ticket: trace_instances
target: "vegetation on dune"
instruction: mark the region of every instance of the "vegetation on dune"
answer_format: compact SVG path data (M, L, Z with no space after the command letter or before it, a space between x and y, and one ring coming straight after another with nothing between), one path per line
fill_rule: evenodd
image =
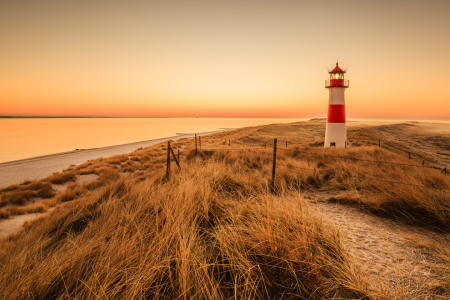
M0 218L7 218L11 215L35 211L43 212L49 207L57 206L50 216L27 224L21 232L6 239L0 246L0 263L4 268L0 280L6 283L0 287L0 298L10 295L9 299L34 298L145 298L222 299L237 298L380 299L388 297L382 292L371 290L364 278L364 272L355 265L343 249L336 229L323 226L320 220L312 216L303 199L319 192L329 196L328 200L356 206L363 210L409 224L450 230L450 194L450 179L429 168L412 168L405 165L418 164L391 150L374 147L374 137L370 130L349 132L354 147L346 149L323 149L323 124L312 122L251 127L202 137L202 150L194 151L195 143L191 138L171 141L172 149L181 151L181 172L173 163L171 177L165 178L167 143L139 149L129 154L92 160L48 177L41 181L29 181L0 190ZM273 138L279 139L275 182L272 181ZM98 179L80 184L77 176L96 174ZM53 198L38 204L23 206L32 197ZM448 263L439 266L442 277L450 280ZM66 184L66 190L55 195L51 184ZM442 261L450 262L450 253L441 250ZM448 284L437 287L444 296L448 293Z
M44 181L47 181L54 184L64 184L65 182L72 181L74 180L76 176L76 172L70 171L69 172L55 173L52 175L44 179Z
M0 208L9 205L23 205L33 197L47 198L51 198L55 196L55 194L50 184L46 182L36 181L27 181L20 185L13 185L9 187L5 188L0 191Z
M339 241L339 234L335 229L323 227L320 221L310 215L297 190L291 188L297 185L283 179L277 181L278 196L271 194L267 179L257 169L245 167L246 161L237 155L230 159L210 157L207 163L201 158L193 158L181 172L174 173L167 181L163 171L148 179L138 183L132 178L112 182L98 194L90 194L59 207L50 217L28 224L22 232L9 238L0 247L0 262L4 267L0 280L5 283L0 288L0 298L18 299L26 297L41 299L62 297L90 299L105 298L137 299L146 298L218 299L247 298L293 299L301 297L319 299L336 297L348 299L372 297L360 273L350 262Z

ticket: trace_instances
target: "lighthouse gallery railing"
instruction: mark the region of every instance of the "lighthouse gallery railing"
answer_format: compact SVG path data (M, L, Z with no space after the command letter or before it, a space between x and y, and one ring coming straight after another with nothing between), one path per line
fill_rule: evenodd
M333 82L330 81L332 80L326 80L325 82L325 86L326 88L331 87L349 87L349 80L347 79L340 79L342 80L336 79L338 80L333 80Z

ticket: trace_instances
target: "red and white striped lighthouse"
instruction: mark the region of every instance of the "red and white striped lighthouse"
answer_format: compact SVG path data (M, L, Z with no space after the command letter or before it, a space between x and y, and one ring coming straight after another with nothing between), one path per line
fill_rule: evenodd
M327 118L325 140L324 147L347 147L346 119L345 114L345 89L349 87L349 80L343 78L346 71L342 70L336 62L336 67L329 72L330 76L330 79L325 81L325 86L329 91L328 115Z

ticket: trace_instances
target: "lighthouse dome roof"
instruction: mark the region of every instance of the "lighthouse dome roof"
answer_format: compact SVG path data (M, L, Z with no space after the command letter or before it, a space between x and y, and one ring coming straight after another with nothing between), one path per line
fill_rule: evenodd
M345 71L341 69L338 65L338 63L336 63L336 67L328 73L345 73Z

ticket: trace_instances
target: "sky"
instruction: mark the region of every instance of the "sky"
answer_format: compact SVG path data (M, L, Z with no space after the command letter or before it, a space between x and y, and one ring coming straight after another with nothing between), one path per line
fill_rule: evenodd
M350 80L350 86L346 91L346 112L348 117L450 117L450 95L448 91L450 75L450 0L406 1L366 1L234 0L150 1L86 0L48 1L0 0L0 116L194 116L230 117L285 116L322 117L327 115L328 91L324 86L329 71L339 60L339 65L347 68L346 78Z

